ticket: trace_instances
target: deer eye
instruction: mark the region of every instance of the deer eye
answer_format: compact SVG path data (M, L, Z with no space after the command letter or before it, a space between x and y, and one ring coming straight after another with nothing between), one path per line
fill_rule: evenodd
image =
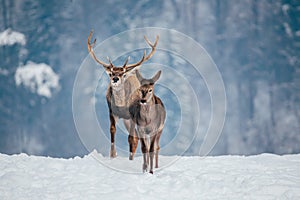
M112 73L109 73L110 78L112 75Z
M124 79L126 76L126 74L124 74L123 77Z
M150 90L147 92L152 93L152 89L148 89Z

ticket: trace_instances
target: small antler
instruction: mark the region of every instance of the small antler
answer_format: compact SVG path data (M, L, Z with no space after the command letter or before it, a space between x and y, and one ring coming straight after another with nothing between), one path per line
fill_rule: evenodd
M107 60L109 61L110 65L110 67L115 67L112 62L110 58L107 56Z
M97 58L94 53L93 48L94 47L96 43L96 39L95 38L92 44L91 43L91 39L93 34L93 30L92 29L89 35L87 45L88 43L88 50L90 54L95 61L101 65L102 65L106 68L110 68L113 67L113 66L110 60L109 59L110 64L108 64L98 59Z
M128 71L129 71L140 65L144 62L148 60L152 57L156 50L156 48L159 38L158 34L154 43L154 44L151 43L145 35L144 38L147 43L152 49L150 53L146 56L146 50L145 50L142 58L139 62L127 65L126 65L128 61L128 58L126 61L123 67L125 67L127 72Z
M128 56L124 64L123 63L123 68L126 67L127 64L130 58L130 56Z

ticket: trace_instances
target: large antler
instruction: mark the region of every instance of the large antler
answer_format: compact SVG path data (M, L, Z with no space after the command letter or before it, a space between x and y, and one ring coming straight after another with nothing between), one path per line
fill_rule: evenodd
M145 50L142 58L139 62L127 65L129 58L130 57L128 57L123 66L124 67L126 68L126 71L129 71L140 65L144 62L148 60L152 57L156 50L156 48L159 38L158 34L154 43L154 44L151 43L145 35L144 38L147 43L152 49L150 53L146 56L146 50Z
M156 39L153 45L145 35L144 38L147 43L152 49L150 53L146 57L146 50L145 50L142 58L139 62L127 65L129 58L129 56L122 67L126 69L126 71L129 71L140 65L144 62L148 60L152 57L156 50L156 48L159 38L159 36L156 36ZM88 50L91 55L96 62L102 65L106 68L109 68L114 67L114 66L109 58L108 57L109 63L109 64L106 63L98 59L97 58L94 53L93 49L94 45L95 47L96 39L91 44L91 40L93 33L93 31L91 31L88 38Z
M105 68L109 68L114 67L111 61L110 60L109 58L108 61L109 59L109 64L106 63L98 59L97 58L94 53L93 48L94 47L96 43L96 39L95 38L92 44L91 43L91 39L93 34L93 30L92 30L89 35L88 40L88 50L90 54L96 62L100 64L101 66L102 64Z

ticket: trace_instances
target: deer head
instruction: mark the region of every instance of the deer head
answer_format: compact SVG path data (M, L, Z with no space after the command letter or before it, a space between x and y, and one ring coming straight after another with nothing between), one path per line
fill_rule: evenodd
M154 85L155 83L159 78L161 74L161 71L158 71L151 79L147 79L143 78L139 71L137 71L136 74L139 81L141 85L139 89L139 98L140 104L145 105L151 101L153 97L154 93Z
M147 55L145 50L143 56L140 61L137 62L132 64L128 64L129 58L129 56L123 65L118 67L114 66L110 59L108 58L109 63L106 63L100 60L96 57L93 50L94 45L95 47L96 39L91 43L91 40L93 32L92 30L88 38L88 50L93 59L98 63L103 66L106 72L109 76L112 87L116 88L124 83L126 79L130 76L131 72L133 72L136 67L140 66L142 63L148 60L152 57L156 50L156 47L160 36L156 36L156 39L153 45L148 39L145 35L144 38L148 45L152 48L151 52Z

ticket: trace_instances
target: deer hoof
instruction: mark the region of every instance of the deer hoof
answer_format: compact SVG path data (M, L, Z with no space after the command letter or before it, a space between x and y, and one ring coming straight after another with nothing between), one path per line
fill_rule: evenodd
M116 158L117 156L116 150L111 150L110 153L110 158Z
M110 156L110 158L116 158L117 156L117 154L115 153L111 153Z
M133 160L134 158L134 157L133 153L130 153L129 158L129 160Z
M153 170L150 170L149 173L153 174Z
M144 173L148 171L148 167L147 164L143 164L143 171Z

